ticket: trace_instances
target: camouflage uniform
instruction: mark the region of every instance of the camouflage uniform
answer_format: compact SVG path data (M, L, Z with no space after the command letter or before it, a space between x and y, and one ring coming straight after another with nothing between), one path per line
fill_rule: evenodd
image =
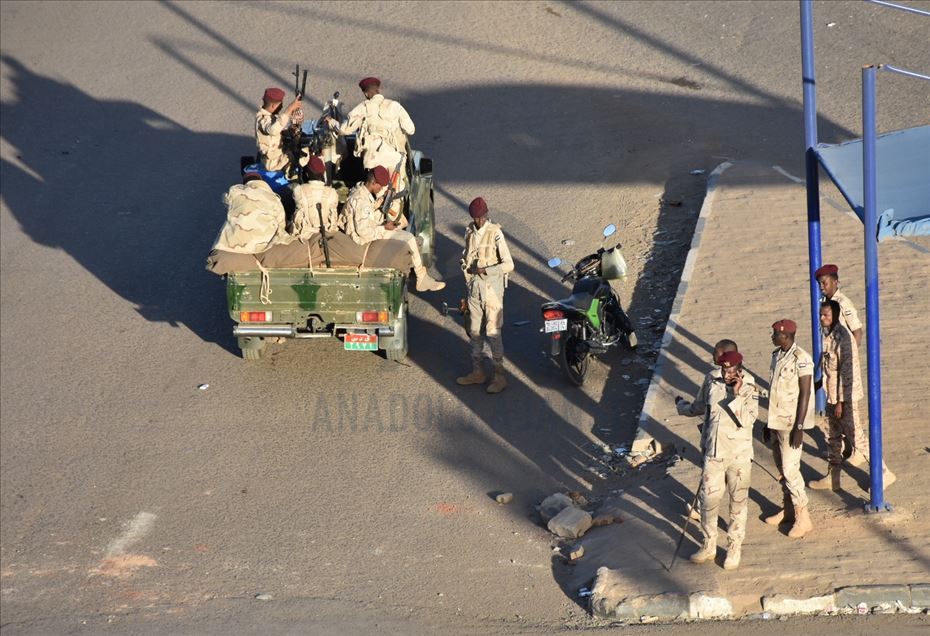
M339 196L335 189L326 185L321 181L312 181L302 184L295 184L291 186L294 194L295 208L293 233L301 238L308 238L312 235L319 233L320 225L320 216L316 206L320 204L326 231L330 233L338 231L338 212Z
M254 254L263 252L276 244L289 243L294 239L286 233L285 211L280 199L264 180L256 179L241 185L233 185L222 199L228 207L227 219L212 249L241 254Z
M836 301L840 307L839 323L849 331L850 335L855 331L861 329L863 326L858 316L857 310L848 297L840 291L838 289L829 300ZM826 301L826 296L822 298Z
M477 229L474 223L469 224L465 236L465 247L462 254L461 267L465 277L469 310L468 331L471 342L473 362L478 369L483 357L484 342L481 333L483 323L496 369L503 366L503 349L501 331L503 323L503 299L508 274L514 270L514 263L500 226L487 221L481 229ZM485 274L469 274L468 269L473 265L486 269Z
M758 416L758 392L751 376L745 372L739 392L735 394L724 382L720 368L709 372L694 402L679 402L678 409L680 414L693 416L704 415L701 444L703 459L703 471L699 500L701 515L701 528L706 544L716 546L719 508L725 487L729 497L728 542L731 548L740 546L744 540L748 510L748 495L753 454L752 427Z
M842 444L843 435L849 440L850 445L868 461L870 457L868 439L861 425L859 414L859 402L863 397L857 348L852 334L843 326L842 321L830 331L824 334L822 361L823 387L827 396L828 448L828 461L831 466L838 466L843 463ZM840 402L844 405L841 419L835 416L835 405Z
M399 152L405 152L407 136L415 134L415 126L408 113L398 102L386 99L381 94L376 94L358 105L349 112L347 120L339 129L343 136L357 132L355 155L360 156L370 151L380 151L382 144L386 144Z
M775 433L773 448L774 461L782 476L783 493L789 497L795 508L806 508L808 499L803 478L800 471L802 448L791 448L790 437L794 426L799 395L799 377L813 376L814 366L810 355L795 343L787 352L779 348L774 350L772 356L770 390L767 427ZM812 391L803 425L804 430L814 427L814 400Z
M288 126L290 122L290 117L287 113L281 112L273 114L262 107L256 114L255 131L259 162L268 170L276 171L285 169L288 163L288 158L282 149L282 133Z

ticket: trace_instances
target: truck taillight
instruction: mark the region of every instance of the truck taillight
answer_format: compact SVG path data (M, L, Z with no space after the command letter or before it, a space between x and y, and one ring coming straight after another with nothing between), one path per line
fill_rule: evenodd
M388 311L362 311L357 313L356 318L359 323L388 323Z
M244 311L240 313L240 322L272 322L272 311Z
M544 319L549 320L559 319L564 318L564 312L559 310L550 309L544 311L543 314Z

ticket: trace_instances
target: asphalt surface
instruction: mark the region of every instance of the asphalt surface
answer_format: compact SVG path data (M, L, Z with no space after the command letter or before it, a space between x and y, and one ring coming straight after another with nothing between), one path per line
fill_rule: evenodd
M593 626L551 555L551 537L534 521L533 504L554 490L603 488L587 468L592 441L622 442L632 435L654 355L703 194L703 177L689 174L729 158L761 160L801 174L800 57L795 3L528 3L474 4L4 3L0 7L2 70L2 205L0 209L0 376L2 380L0 443L0 596L4 632L152 631L391 630L525 631ZM266 85L288 86L295 61L310 68L311 111L337 89L354 106L358 77L380 75L387 95L402 100L418 125L413 144L435 159L439 271L451 283L444 293L414 297L408 366L340 349L337 342L300 342L279 346L257 364L239 359L225 310L223 283L202 265L224 215L220 196L237 177L238 157L252 152L252 117ZM619 291L641 333L641 354L611 353L595 368L584 390L572 388L543 355L537 307L568 292L544 263L550 256L574 260L595 248L605 224L617 222L632 275ZM453 383L469 363L461 322L438 311L443 300L454 306L463 291L456 267L468 199L481 195L507 233L518 267L507 293L505 345L512 374L508 392L495 397ZM859 67L872 61L928 70L926 20L866 4L816 4L822 140L856 137L859 125ZM884 130L927 122L930 91L916 80L881 78L879 125ZM488 495L501 489L515 493L514 504L501 508Z

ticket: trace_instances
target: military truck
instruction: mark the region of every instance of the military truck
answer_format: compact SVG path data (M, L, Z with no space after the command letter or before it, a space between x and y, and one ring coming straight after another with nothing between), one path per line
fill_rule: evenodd
M229 316L234 322L233 333L246 360L260 359L270 339L291 339L340 338L346 351L383 351L386 359L401 362L408 354L408 272L387 268L337 267L315 266L307 269L269 269L266 283L271 292L262 303L262 273L258 271L228 274L226 291ZM417 237L424 264L428 268L433 264L435 239L432 161L418 151L407 151L407 173L410 177L407 193L403 196L402 208L409 224L408 230ZM346 138L348 151L333 179L333 185L340 194L340 205L344 203L350 189L365 176L361 160L353 156L354 135ZM241 167L245 168L249 158L243 157Z

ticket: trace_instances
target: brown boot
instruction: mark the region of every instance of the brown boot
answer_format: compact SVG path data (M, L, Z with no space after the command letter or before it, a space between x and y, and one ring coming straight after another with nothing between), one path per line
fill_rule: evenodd
M487 379L480 360L473 360L473 370L468 375L456 378L456 383L459 385L465 385L484 384Z
M704 563L715 558L717 549L716 541L716 537L712 539L705 538L700 547L696 552L689 556L689 560L693 563L700 564Z
M783 508L773 515L765 518L764 520L766 524L776 526L784 524L793 524L795 520L795 514L793 504L789 496L783 493Z
M791 529L787 535L791 538L802 538L813 529L807 506L797 508L796 515L796 519Z
M728 549L723 567L727 570L734 570L738 568L741 558L741 542L732 541L734 542L728 542Z
M501 392L506 388L507 384L502 364L494 364L494 374L491 382L485 391L490 394L496 394Z
M814 490L825 490L830 489L835 492L841 490L841 473L840 466L836 465L829 465L826 476L818 480L813 480L808 483L808 487Z
M423 268L417 272L416 289L418 292L431 291L438 291L444 289L446 285L444 282L435 280L427 273L425 268Z

